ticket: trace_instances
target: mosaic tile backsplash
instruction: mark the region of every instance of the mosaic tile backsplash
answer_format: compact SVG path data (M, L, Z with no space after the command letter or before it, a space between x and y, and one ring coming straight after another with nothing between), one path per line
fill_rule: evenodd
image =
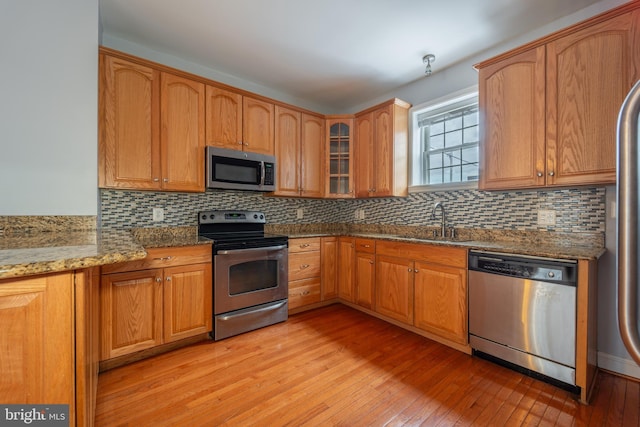
M432 220L430 216L434 204L439 201L445 206L447 225L460 228L496 229L531 231L581 232L605 232L605 188L574 188L576 189L515 191L505 192L487 192L475 190L462 190L442 192L414 193L405 198L395 198L352 200L323 200L271 197L252 192L220 191L201 193L145 192L101 189L100 224L106 228L126 228L172 226L197 226L197 211L215 209L242 209L264 211L270 224L282 224L344 223L353 224L379 224L421 226L437 226L440 222L440 213ZM537 224L537 212L541 209L556 210L556 226L541 226ZM152 221L152 208L164 208L165 219L161 222ZM364 210L364 219L355 219L356 210ZM297 219L297 210L302 208L303 218Z

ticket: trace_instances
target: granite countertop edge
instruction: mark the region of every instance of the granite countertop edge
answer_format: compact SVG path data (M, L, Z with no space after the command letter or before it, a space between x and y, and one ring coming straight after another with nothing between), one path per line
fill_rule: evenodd
M176 247L212 244L211 240L197 236L197 233L136 233L136 230L95 229L66 232L56 231L33 234L0 235L0 279L17 278L35 275L62 272L143 259L147 256L146 249Z
M606 252L606 248L597 246L585 246L548 243L543 246L526 242L470 240L445 240L427 239L385 234L352 232L340 233L310 232L311 233L288 234L289 239L302 238L327 237L335 237L339 236L367 238L371 239L409 243L427 244L437 246L456 247L473 250L531 256L546 257L560 259L597 260Z

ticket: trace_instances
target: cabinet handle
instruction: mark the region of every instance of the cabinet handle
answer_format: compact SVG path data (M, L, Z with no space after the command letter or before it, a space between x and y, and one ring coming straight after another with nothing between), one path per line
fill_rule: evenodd
M300 295L303 296L309 295L310 293L310 291L308 290L303 290L305 291L301 291Z
M168 261L172 259L172 256L169 256L165 257L153 258L154 261Z
M299 267L302 269L305 269L309 267L311 265L307 264L303 264Z
M554 172L552 171L550 171L549 174L549 176L554 176Z
M368 244L364 244L363 247L368 248L370 248L372 246Z
M243 142L242 141L238 141L237 145L238 144L239 145L243 145Z
M249 146L249 144L250 143L246 142L245 141L244 146Z
M159 182L159 178L153 178L153 182Z
M369 262L372 266L374 263L374 261L370 260Z
M543 173L541 172L537 172L537 176L540 177L544 176L543 175Z
M414 269L415 274L416 273L419 273L419 270L418 269Z
M412 272L412 269L410 268L408 268L408 272Z
M169 182L168 178L164 178L163 181L163 182L168 183Z
M166 278L166 281L169 282L171 281L171 276L170 276Z
M156 277L155 281L158 283L162 282L162 278L160 277Z
M309 244L300 244L299 247L301 248L305 248L311 245Z

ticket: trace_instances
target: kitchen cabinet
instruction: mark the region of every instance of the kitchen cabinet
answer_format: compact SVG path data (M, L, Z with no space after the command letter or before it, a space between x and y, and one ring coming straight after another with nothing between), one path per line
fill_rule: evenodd
M2 363L2 387L0 391L0 400L5 404L34 404L53 403L69 405L69 425L92 425L93 419L98 373L96 322L97 308L93 269L52 274L0 280L0 321L3 326L3 332L0 336L0 359Z
M321 240L321 300L324 301L333 299L338 297L338 237L323 237Z
M324 194L326 198L354 198L353 187L353 116L329 116L326 121L327 148L325 158L326 162L325 173L325 181L326 185Z
M369 309L373 309L374 303L375 264L375 240L371 239L355 238L355 275L354 302L359 305Z
M378 255L376 258L375 273L376 281L375 286L376 292L375 311L381 314L409 325L413 324L414 272L414 261L403 257L397 256Z
M301 307L321 302L321 240L318 236L317 238L298 238L289 240L288 261L288 273L289 277L288 286L288 301L289 311L295 310Z
M617 114L627 92L640 77L640 55L638 55L640 11L631 9L625 13L605 14L478 65L480 109L484 116L480 163L480 189L505 189L556 186L607 184L615 183L616 165L616 136Z
M143 260L109 265L103 267L100 291L101 313L101 360L109 359L211 331L212 325L212 293L211 248L208 244L190 247L147 249L148 256Z
M275 106L276 157L278 161L276 170L277 178L275 195L288 196L321 197L323 190L323 162L324 120L320 118L295 110L279 106Z
M355 157L356 161L355 192L355 197L374 197L407 196L408 188L408 110L411 105L396 98L383 104L378 105L356 115L355 124Z
M274 151L274 105L236 92L211 85L206 85L206 145L273 155Z
M342 236L338 238L338 294L339 298L349 302L355 302L354 289L355 271L354 267L355 263L355 243L354 238Z
M467 344L468 340L467 303L467 272L466 268L416 261L414 265L415 276L414 289L415 294L414 315L414 326L460 344ZM460 264L465 263L466 250L458 250Z
M99 187L143 190L204 191L204 84L128 60L100 54Z

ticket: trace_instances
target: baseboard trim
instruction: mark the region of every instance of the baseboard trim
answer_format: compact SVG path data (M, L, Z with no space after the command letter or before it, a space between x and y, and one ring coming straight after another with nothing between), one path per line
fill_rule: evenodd
M640 380L640 367L632 360L623 358L602 352L598 352L598 367L624 376L634 378Z

